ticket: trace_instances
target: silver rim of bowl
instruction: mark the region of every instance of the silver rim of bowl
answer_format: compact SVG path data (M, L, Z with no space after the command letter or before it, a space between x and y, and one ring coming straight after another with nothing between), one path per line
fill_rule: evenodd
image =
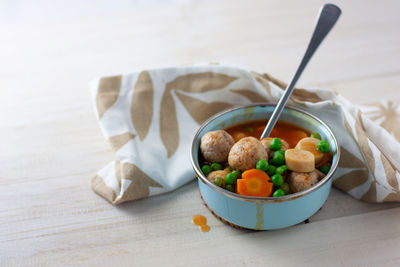
M340 157L340 147L337 141L337 139L333 132L327 124L320 119L314 115L308 112L298 108L289 106L286 106L285 109L293 110L304 114L314 119L324 126L332 136L337 148L336 155L336 161L332 163L330 170L326 176L316 184L306 190L300 192L279 197L259 197L245 196L234 193L226 190L212 183L204 176L202 172L198 167L194 159L194 149L195 143L200 133L206 125L207 125L213 120L227 113L231 112L235 110L243 109L260 106L261 107L271 106L275 106L274 104L260 103L256 103L248 105L233 108L225 110L216 114L203 123L196 133L193 139L191 149L191 162L194 169L199 179L214 190L230 198L237 199L242 201L255 202L282 202L286 201L293 200L306 195L316 190L321 187L330 180L338 165Z

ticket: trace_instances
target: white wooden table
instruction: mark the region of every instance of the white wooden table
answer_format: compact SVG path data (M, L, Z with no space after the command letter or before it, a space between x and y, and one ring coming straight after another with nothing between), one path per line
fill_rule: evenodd
M395 203L374 205L357 201L334 189L326 204L308 223L277 231L253 232L237 230L224 224L210 214L200 200L197 186L193 181L172 193L114 207L90 190L89 181L93 174L113 158L112 151L101 134L91 107L88 86L91 78L148 68L191 64L199 62L221 62L249 66L255 70L268 72L284 80L290 79L304 51L311 34L317 12L323 1L205 1L174 0L142 2L118 2L111 6L99 1L95 6L87 1L70 1L63 4L40 0L37 4L8 1L1 4L0 38L0 266L60 266L64 265L161 266L302 266L339 266L343 265L400 266L400 205ZM333 88L356 103L374 102L378 99L400 99L400 30L399 1L332 1L343 8L343 17L312 60L298 85ZM191 222L191 216L198 213L206 215L211 231L203 234Z

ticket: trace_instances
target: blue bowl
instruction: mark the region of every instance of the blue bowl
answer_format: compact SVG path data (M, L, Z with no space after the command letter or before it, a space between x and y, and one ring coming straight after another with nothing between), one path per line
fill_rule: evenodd
M219 218L233 226L249 229L260 230L268 230L284 228L297 224L304 221L309 218L320 209L328 197L332 183L332 176L336 169L338 164L340 155L339 146L335 137L331 129L322 121L315 116L307 112L297 108L289 107L285 108L279 120L294 124L310 131L320 133L321 137L329 142L333 156L332 165L329 172L323 179L313 186L304 191L280 197L256 197L244 196L224 190L210 182L204 175L201 170L198 159L201 137L209 131L224 129L232 125L248 121L257 120L264 120L272 115L273 110L275 106L267 104L253 104L225 111L214 116L205 122L196 133L193 140L191 150L191 161L197 177L201 196L209 209Z

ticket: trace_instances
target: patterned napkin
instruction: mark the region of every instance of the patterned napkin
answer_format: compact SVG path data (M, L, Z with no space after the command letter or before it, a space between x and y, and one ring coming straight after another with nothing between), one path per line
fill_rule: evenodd
M115 159L99 171L91 180L92 189L112 203L117 204L171 191L195 178L190 161L190 146L194 135L201 123L214 114L228 108L255 102L263 102L276 103L282 95L285 84L267 74L260 74L244 68L215 65L197 66L146 70L136 73L101 78L95 81L91 87L94 105L101 130L115 152ZM324 120L333 130L341 147L341 159L332 185L358 199L369 202L387 202L400 200L399 182L400 178L400 105L389 101L383 101L363 107L357 106L333 91L318 89L295 89L288 105L304 109Z

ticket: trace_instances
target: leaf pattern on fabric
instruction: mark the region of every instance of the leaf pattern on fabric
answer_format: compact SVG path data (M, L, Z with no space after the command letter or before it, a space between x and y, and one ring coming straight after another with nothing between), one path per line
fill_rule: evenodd
M113 76L109 77L101 78L99 82L98 89L96 97L96 105L99 119L101 119L105 112L107 110L117 101L119 94L121 85L122 77L123 76Z
M337 178L333 181L333 185L339 189L343 191L347 192L363 184L368 181L368 171L365 169L360 169L358 170L354 170L347 173Z
M316 93L308 91L308 90L296 88L297 89L294 89L292 94L291 97L294 101L303 103L306 102L310 102L315 103L323 101Z
M261 102L269 102L269 100L263 96L252 90L246 89L231 89L230 91L236 94L238 94L245 97L254 103Z
M208 103L181 93L179 91L175 91L176 94L193 119L200 125L213 115L226 109L233 107L233 105L229 103L223 102L212 102Z
M302 104L306 102L310 102L315 103L323 101L324 100L315 93L305 89L299 88L295 88L292 93L290 99L297 103ZM287 86L287 83L275 78L270 75L266 73L264 75L263 73L263 78L269 80L283 90L285 90Z
M375 203L377 202L376 182L377 181L372 181L371 185L369 189L360 199L366 202Z
M136 153L136 144L141 152L153 126L160 127L160 138L169 158L174 154L181 145L179 133L186 127L178 119L181 106L191 116L196 123L200 124L216 113L233 105L224 101L224 93L236 94L236 99L242 98L246 102L261 102L276 98L287 87L285 83L267 74L260 74L255 72L231 70L226 67L218 68L217 72L222 72L227 74L214 73L215 67L189 70L193 73L175 77L181 70L172 69L151 71L152 77L147 70L133 75L108 77L99 80L94 98L98 117L102 120L99 125L106 134L113 149L117 151L137 136L135 147L125 147L127 153ZM366 115L400 140L400 102L384 101L368 106L363 113L354 115L349 104L344 105L340 96L332 100L343 110L345 130L340 123L342 118L339 114L336 120L331 123L338 128L344 143L352 145L345 148L341 147L341 156L339 164L341 175L332 182L335 187L349 193L355 198L370 202L378 202L400 201L399 174L389 161L393 155L379 153L380 148L373 145L374 140L368 138L363 123ZM151 191L157 194L174 189L169 187L162 188L163 179L149 169L142 169L133 163L122 163L117 160L107 166L97 175L91 179L92 189L98 194L115 204L149 196ZM297 106L302 106L307 110L313 103L322 102L326 95L319 92L296 88L289 102ZM121 129L136 129L115 134L115 129L108 129L115 126L114 117L119 112L124 112L117 119L125 118L121 123L130 126ZM214 90L220 90L211 95L216 96L221 92L220 97L215 99L205 99L197 95ZM133 97L117 106L121 90ZM137 77L136 84L125 83L123 79L131 79ZM160 104L154 100L157 93L161 94ZM176 100L181 103L178 112ZM346 130L353 137L346 136ZM358 143L359 152L355 151ZM244 82L249 82L248 87Z
M344 168L362 168L367 169L365 163L353 154L342 146L340 148L341 155L340 156L339 167Z
M348 121L347 122L346 116L343 117L344 121L344 125L347 131L352 137L355 142L357 142L357 140L354 135L353 132L353 131Z
M343 168L348 168L352 170L340 176L333 181L333 186L343 191L347 192L367 182L368 180L368 171L367 167L364 162L341 145L340 149L341 153L339 162L338 167Z
M100 177L97 173L91 180L91 186L92 190L106 199L111 202L115 201L116 195L114 191L114 190L106 185L102 177Z
M372 120L378 123L390 133L400 142L400 102L386 101L388 102L384 102L368 105L375 107L373 110L368 111L364 113Z
M266 91L269 96L272 96L271 91L270 84L269 86L269 81L268 77L264 77L264 76L256 72L250 72L250 73L254 78L254 79L258 82L264 87ZM252 101L255 102L257 101Z
M399 186L398 182L396 178L396 171L387 158L381 152L380 157L384 170L387 181L392 187L395 191L399 192Z
M154 91L153 84L152 80L148 71L142 71L139 75L138 79L135 85L132 98L131 111L131 116L132 122L138 135L141 140L145 140L144 139L148 133L152 121L153 115L153 103Z
M119 160L115 160L114 163L114 170L115 176L117 180L119 187L120 189L121 187L121 179L122 179L121 175L121 171L120 162Z
M360 152L368 166L370 170L374 180L372 181L371 186L368 191L368 192L363 195L360 199L368 202L377 202L376 195L376 178L374 177L375 169L375 160L371 149L368 143L368 139L363 129L362 118L359 112L359 116L360 124L355 121L354 126L356 132L356 136L354 135L351 126L344 115L344 124L347 131L353 138L358 145ZM375 200L371 199L375 196Z
M173 98L170 91L169 93L164 92L164 95L161 101L160 114L160 134L161 140L165 148L166 148L168 157L171 157L175 152L179 144L179 133L177 117L176 110Z
M373 176L374 176L375 170L375 161L372 150L371 149L368 143L368 139L365 133L362 121L362 119L360 111L359 110L358 116L361 124L355 123L355 128L357 136L358 142L359 147L362 154L370 169Z
M273 83L283 90L287 87L287 84L284 82L272 76L267 73L264 73L263 76L265 78Z
M219 73L211 72L205 72L203 73L199 73L182 75L170 82L166 86L166 91L177 90L181 90L187 92L196 93L200 93L209 91L216 90L223 88L230 84L232 82L238 79L237 77L227 76L229 75Z
M400 193L391 193L389 194L384 198L383 202L399 202L400 200Z
M136 135L129 132L126 132L119 135L111 136L108 140L110 144L114 151L117 151L128 142L136 137Z
M122 197L117 199L114 204L117 204L128 201L148 197L150 193L149 187L161 187L163 186L151 178L144 172L138 167L134 164L128 163L119 163L119 169L120 173L119 175L122 183L122 179L130 180L131 182L129 186L123 194Z
M182 75L167 84L162 97L160 111L160 136L163 144L167 151L168 157L171 157L177 150L179 143L179 129L175 104L172 95L172 90L178 90L195 93L200 93L223 88L238 78L223 74L211 72L205 72L203 73L199 73ZM203 112L203 108L197 111L199 112Z

